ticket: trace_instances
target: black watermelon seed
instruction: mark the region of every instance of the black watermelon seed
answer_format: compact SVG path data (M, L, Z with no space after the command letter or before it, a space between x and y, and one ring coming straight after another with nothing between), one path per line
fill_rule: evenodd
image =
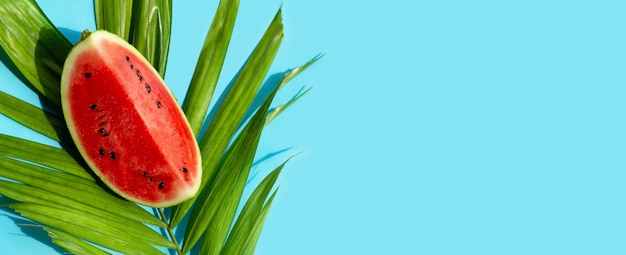
M133 69L133 65L131 63L130 68Z
M115 153L113 152L115 151L112 151L108 154L110 154L111 159L115 159L116 157Z
M159 101L157 101L157 107L160 108L161 108L161 102Z
M151 182L155 179L152 177L150 177L149 180Z
M136 74L139 75L140 71L138 70L136 70Z
M125 57L126 61L129 61L129 56L127 56Z
M109 134L104 128L100 128L98 131L103 137L107 137Z
M185 173L189 172L188 171L188 169L184 167L183 166L182 171Z
M97 105L96 104L92 104L90 107L90 109L94 110L97 109Z
M143 175L145 178L147 174L148 173L144 171L143 174Z
M100 148L98 152L99 152L100 155L104 155L105 154L105 150L102 148Z
M148 93L152 92L151 91L151 88L149 84L146 84L146 87L145 87Z
M86 78L90 78L91 77L91 73L90 72L86 72L88 73L84 73L86 74L84 75Z
M143 77L141 76L139 76L139 81L142 81L143 79Z
M163 189L164 187L164 182L160 182L158 185L159 190L160 189Z

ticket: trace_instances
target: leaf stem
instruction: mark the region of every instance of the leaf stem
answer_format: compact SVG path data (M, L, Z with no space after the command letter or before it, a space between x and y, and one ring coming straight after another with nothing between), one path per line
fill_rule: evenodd
M158 208L158 211L162 222L166 224L167 228L166 227L169 236L171 240L176 247L177 254L182 255L183 255L182 251L174 234L170 224L169 223L165 215L163 208Z

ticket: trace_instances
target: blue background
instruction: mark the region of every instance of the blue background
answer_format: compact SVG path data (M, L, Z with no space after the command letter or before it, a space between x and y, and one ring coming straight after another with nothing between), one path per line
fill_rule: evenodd
M281 4L284 10L285 38L271 72L278 72L303 63L319 53L328 54L289 85L276 100L283 102L304 87L313 86L313 90L272 124L264 134L258 157L290 147L289 152L258 164L259 171L273 168L293 153L305 151L288 164L256 254L290 255L295 254L626 254L625 160L626 58L626 4L622 1L489 1L485 0L467 1L292 1L243 1L220 83L222 88L242 65ZM166 80L179 100L183 98L217 1L176 1L174 5L173 36ZM91 1L38 1L55 25L69 30L94 29ZM25 235L8 214L0 212L0 246L9 254L57 254L53 249L32 238L38 231ZM0 89L37 103L36 97L5 69L0 67ZM41 137L2 118L0 132L46 142Z

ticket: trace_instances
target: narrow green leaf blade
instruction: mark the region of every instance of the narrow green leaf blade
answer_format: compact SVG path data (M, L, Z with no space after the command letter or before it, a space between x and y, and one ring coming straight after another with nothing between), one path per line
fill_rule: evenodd
M90 173L85 169L87 168L82 159L78 153L72 153L66 150L11 136L0 134L0 155L8 156L21 159L61 170L67 173L93 181L94 179Z
M223 207L227 197L231 196L234 191L232 185L238 181L244 179L244 185L246 177L240 177L242 174L248 176L243 171L248 170L243 167L251 162L252 158L249 154L256 150L257 144L253 132L242 132L220 162L215 178L201 190L197 201L194 206L185 230L183 249L183 254L192 249L205 232L215 215L227 209Z
M205 171L209 171L207 175L203 175L204 182L210 178L212 169L217 163L217 159L219 159L235 131L241 121L253 98L256 94L271 65L281 43L283 36L282 16L279 10L267 31L240 72L216 114L208 129L207 134L204 135L200 143L202 151L203 160L209 164Z
M72 46L68 40L56 29L33 0L13 0L11 1L0 1L0 45L20 72L23 77L27 79L35 90L55 104L60 107L60 96L59 83L64 62L67 55Z
M275 87L282 88L290 81L314 63L320 59L324 55L318 55L303 65L287 70L283 72L273 74L267 79L263 85L263 89L256 95L244 118L245 119L252 115L252 113L256 111L260 105L267 97L270 93L264 93L264 88L273 88ZM298 92L295 97L290 100L285 104L281 105L274 109L272 109L268 115L268 122L266 122L266 126L276 117L295 102L299 99L311 89L307 89L306 91L302 92Z
M240 254L245 255L253 255L259 238L263 227L270 209L273 201L278 190L275 190L270 197L264 206L261 212L258 216L255 222L251 232L246 241L244 245Z
M95 195L100 196L105 193L103 189L97 185L94 181L88 180L61 172L7 157L0 157L0 176L9 179L30 185L35 187L44 188L49 192L62 195L74 193L82 191L74 196L78 197L85 192L89 194L85 196Z
M315 63L323 57L326 55L324 54L319 54L312 59L308 61L308 62L301 66L296 67L290 70L285 74L285 78L284 79L280 85L281 88L298 75Z
M44 228L49 234L54 244L55 244L69 252L73 254L82 254L105 255L110 254L76 237L62 231L56 229L48 228Z
M284 87L287 83L297 76L316 62L322 58L325 54L320 54L313 58L303 65L293 68L287 71L283 74L283 78L278 86L280 88ZM270 110L267 117L266 125L267 125L299 99L311 90L311 88L309 88L304 91L298 94L293 98L286 103L276 107Z
M171 14L172 0L133 0L132 21L130 31L129 42L152 64L162 77L164 77L166 67L170 41L172 13Z
M132 226L134 222L141 222L161 227L165 227L164 223L132 202L124 200L104 190L94 182L60 172L0 156L0 176L5 178L29 185L27 186L12 182L0 180L0 193L15 200L24 202L46 204L53 206L61 206L84 212L87 214L98 215L102 217L110 216L111 220L118 220ZM140 224L135 226L139 228Z
M203 168L203 175L202 186L205 186L208 181L213 175L219 160L222 156L231 139L252 101L269 69L277 52L283 37L283 28L281 11L279 10L262 38L236 78L233 84L219 108L206 133L202 138L199 146L202 154ZM189 210L197 198L193 198L175 207L174 207L171 221L173 226L178 224Z
M187 93L182 108L186 115L194 134L198 137L201 128L205 119L223 64L230 40L235 22L239 5L239 0L221 0L208 33L206 37Z
M241 167L241 169L232 169L240 173L238 173L235 180L228 184L229 186L220 206L212 205L213 207L220 208L216 210L216 214L212 219L202 238L200 254L219 254L226 239L238 208L250 169L253 163L255 149L253 149L248 153L247 158L239 159L237 160L245 162Z
M85 214L47 206L35 204L11 204L10 207L25 217L53 228L61 230L77 237L125 254L136 254L140 252L143 254L164 254L154 247L141 236L135 236L126 232L129 228L120 228L120 226L112 225L105 221L101 221L97 218Z
M132 0L118 0L114 1L100 0L94 0L94 10L97 29L103 29L115 34L127 41L129 40L130 29L132 13Z
M0 91L0 113L29 128L43 135L63 144L72 144L72 140L70 136L65 123L63 119L42 109L32 105L6 93Z
M266 126L277 117L294 103L311 90L311 88L307 88L304 92L297 94L294 98L290 99L287 103L277 106L273 108L268 112L267 119L265 124Z
M284 162L267 176L264 179L255 189L246 202L224 246L224 249L220 252L223 254L241 254L242 251L245 244L252 235L253 237L253 230L256 223L260 218L263 207L266 202L267 198L286 162Z
M219 163L216 175L200 192L188 222L184 239L183 252L189 251L200 238L204 235L205 247L211 247L209 254L217 254L225 241L247 180L254 158L265 120L266 113L269 108L274 97L279 88L277 87L270 95L240 133ZM212 228L205 232L210 223ZM216 213L220 212L216 218Z

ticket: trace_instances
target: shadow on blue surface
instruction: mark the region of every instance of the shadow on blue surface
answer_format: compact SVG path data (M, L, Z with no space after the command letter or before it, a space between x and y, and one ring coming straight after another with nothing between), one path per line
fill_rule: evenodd
M75 45L80 39L80 38L82 31L78 31L71 29L63 27L58 27L59 31L69 40L72 45Z
M246 185L247 186L254 180L256 179L257 177L261 172L261 171L258 167L258 165L264 162L293 149L295 147L288 147L283 149L268 153L262 157L258 159L253 163L251 172L250 173L247 180ZM265 174L269 173L272 169L263 170ZM262 176L257 178L264 178L266 176Z

